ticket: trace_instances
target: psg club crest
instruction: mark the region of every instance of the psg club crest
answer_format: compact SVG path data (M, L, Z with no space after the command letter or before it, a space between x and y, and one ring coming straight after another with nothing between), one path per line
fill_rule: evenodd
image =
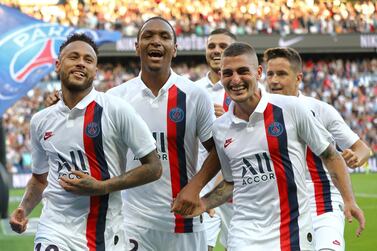
M55 68L55 63L59 50L60 45L65 41L68 35L74 32L87 34L99 45L108 42L117 42L121 37L121 32L112 32L100 30L78 29L74 27L63 26L58 24L46 23L28 16L15 9L0 4L0 83L0 118L5 110L27 93L30 89Z
M178 123L182 121L183 121L185 115L183 110L181 108L177 107L176 107L172 109L171 109L169 113L169 117L173 122Z
M91 138L94 138L98 136L100 132L100 129L97 123L96 122L92 122L88 124L85 130L86 135Z
M228 107L230 105L231 101L230 95L229 97L228 95L225 99L225 103Z
M283 125L280 123L278 122L275 122L271 123L268 127L268 131L269 135L276 137L280 136L282 134L284 129L283 130Z

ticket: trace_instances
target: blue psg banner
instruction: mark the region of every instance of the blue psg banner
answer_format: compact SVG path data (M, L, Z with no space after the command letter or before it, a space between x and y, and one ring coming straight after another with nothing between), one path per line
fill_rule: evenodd
M55 61L58 55L60 45L65 41L68 35L72 33L85 33L91 37L99 45L109 42L117 42L121 37L120 32L112 32L101 30L78 29L73 27L69 27L56 24L46 23L28 16L14 9L0 4L0 118L9 107L22 97L35 85L44 77L55 69Z

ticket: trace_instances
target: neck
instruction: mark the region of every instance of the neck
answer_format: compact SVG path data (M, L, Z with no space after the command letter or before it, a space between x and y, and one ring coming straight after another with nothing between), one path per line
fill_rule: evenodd
M220 82L220 77L218 73L212 70L210 71L208 76L212 84L213 85L217 83L219 80Z
M141 74L141 78L144 83L152 92L155 96L157 96L160 89L162 88L169 78L171 74L170 67L167 68L157 72L151 71L146 70L142 69Z
M246 121L249 121L249 118L256 108L260 101L261 97L261 93L259 89L253 94L254 95L244 102L238 102L240 103L235 102L234 109L234 115L237 117Z
M63 100L66 106L70 109L74 108L85 96L89 94L93 87L91 86L88 88L82 91L71 91L67 89L62 86L62 92Z

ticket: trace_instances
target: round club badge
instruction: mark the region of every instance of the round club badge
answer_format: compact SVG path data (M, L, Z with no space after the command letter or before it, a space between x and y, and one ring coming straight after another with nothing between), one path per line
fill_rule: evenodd
M183 121L185 115L183 110L181 108L177 107L170 109L169 116L170 118L173 122L178 123L182 121Z
M268 127L268 133L272 136L276 137L280 136L283 132L283 125L281 123L277 122L275 122L271 123Z
M98 136L100 132L100 129L97 123L96 122L92 122L88 124L85 130L86 135L92 138L94 138Z

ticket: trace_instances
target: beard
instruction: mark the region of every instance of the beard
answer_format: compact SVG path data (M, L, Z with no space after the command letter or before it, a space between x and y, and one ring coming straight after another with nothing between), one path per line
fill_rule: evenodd
M60 77L62 85L64 85L65 88L72 92L80 92L85 90L91 87L93 83L94 77L88 78L86 78L82 80L75 80L71 81L70 78L70 74L65 73L61 72Z

